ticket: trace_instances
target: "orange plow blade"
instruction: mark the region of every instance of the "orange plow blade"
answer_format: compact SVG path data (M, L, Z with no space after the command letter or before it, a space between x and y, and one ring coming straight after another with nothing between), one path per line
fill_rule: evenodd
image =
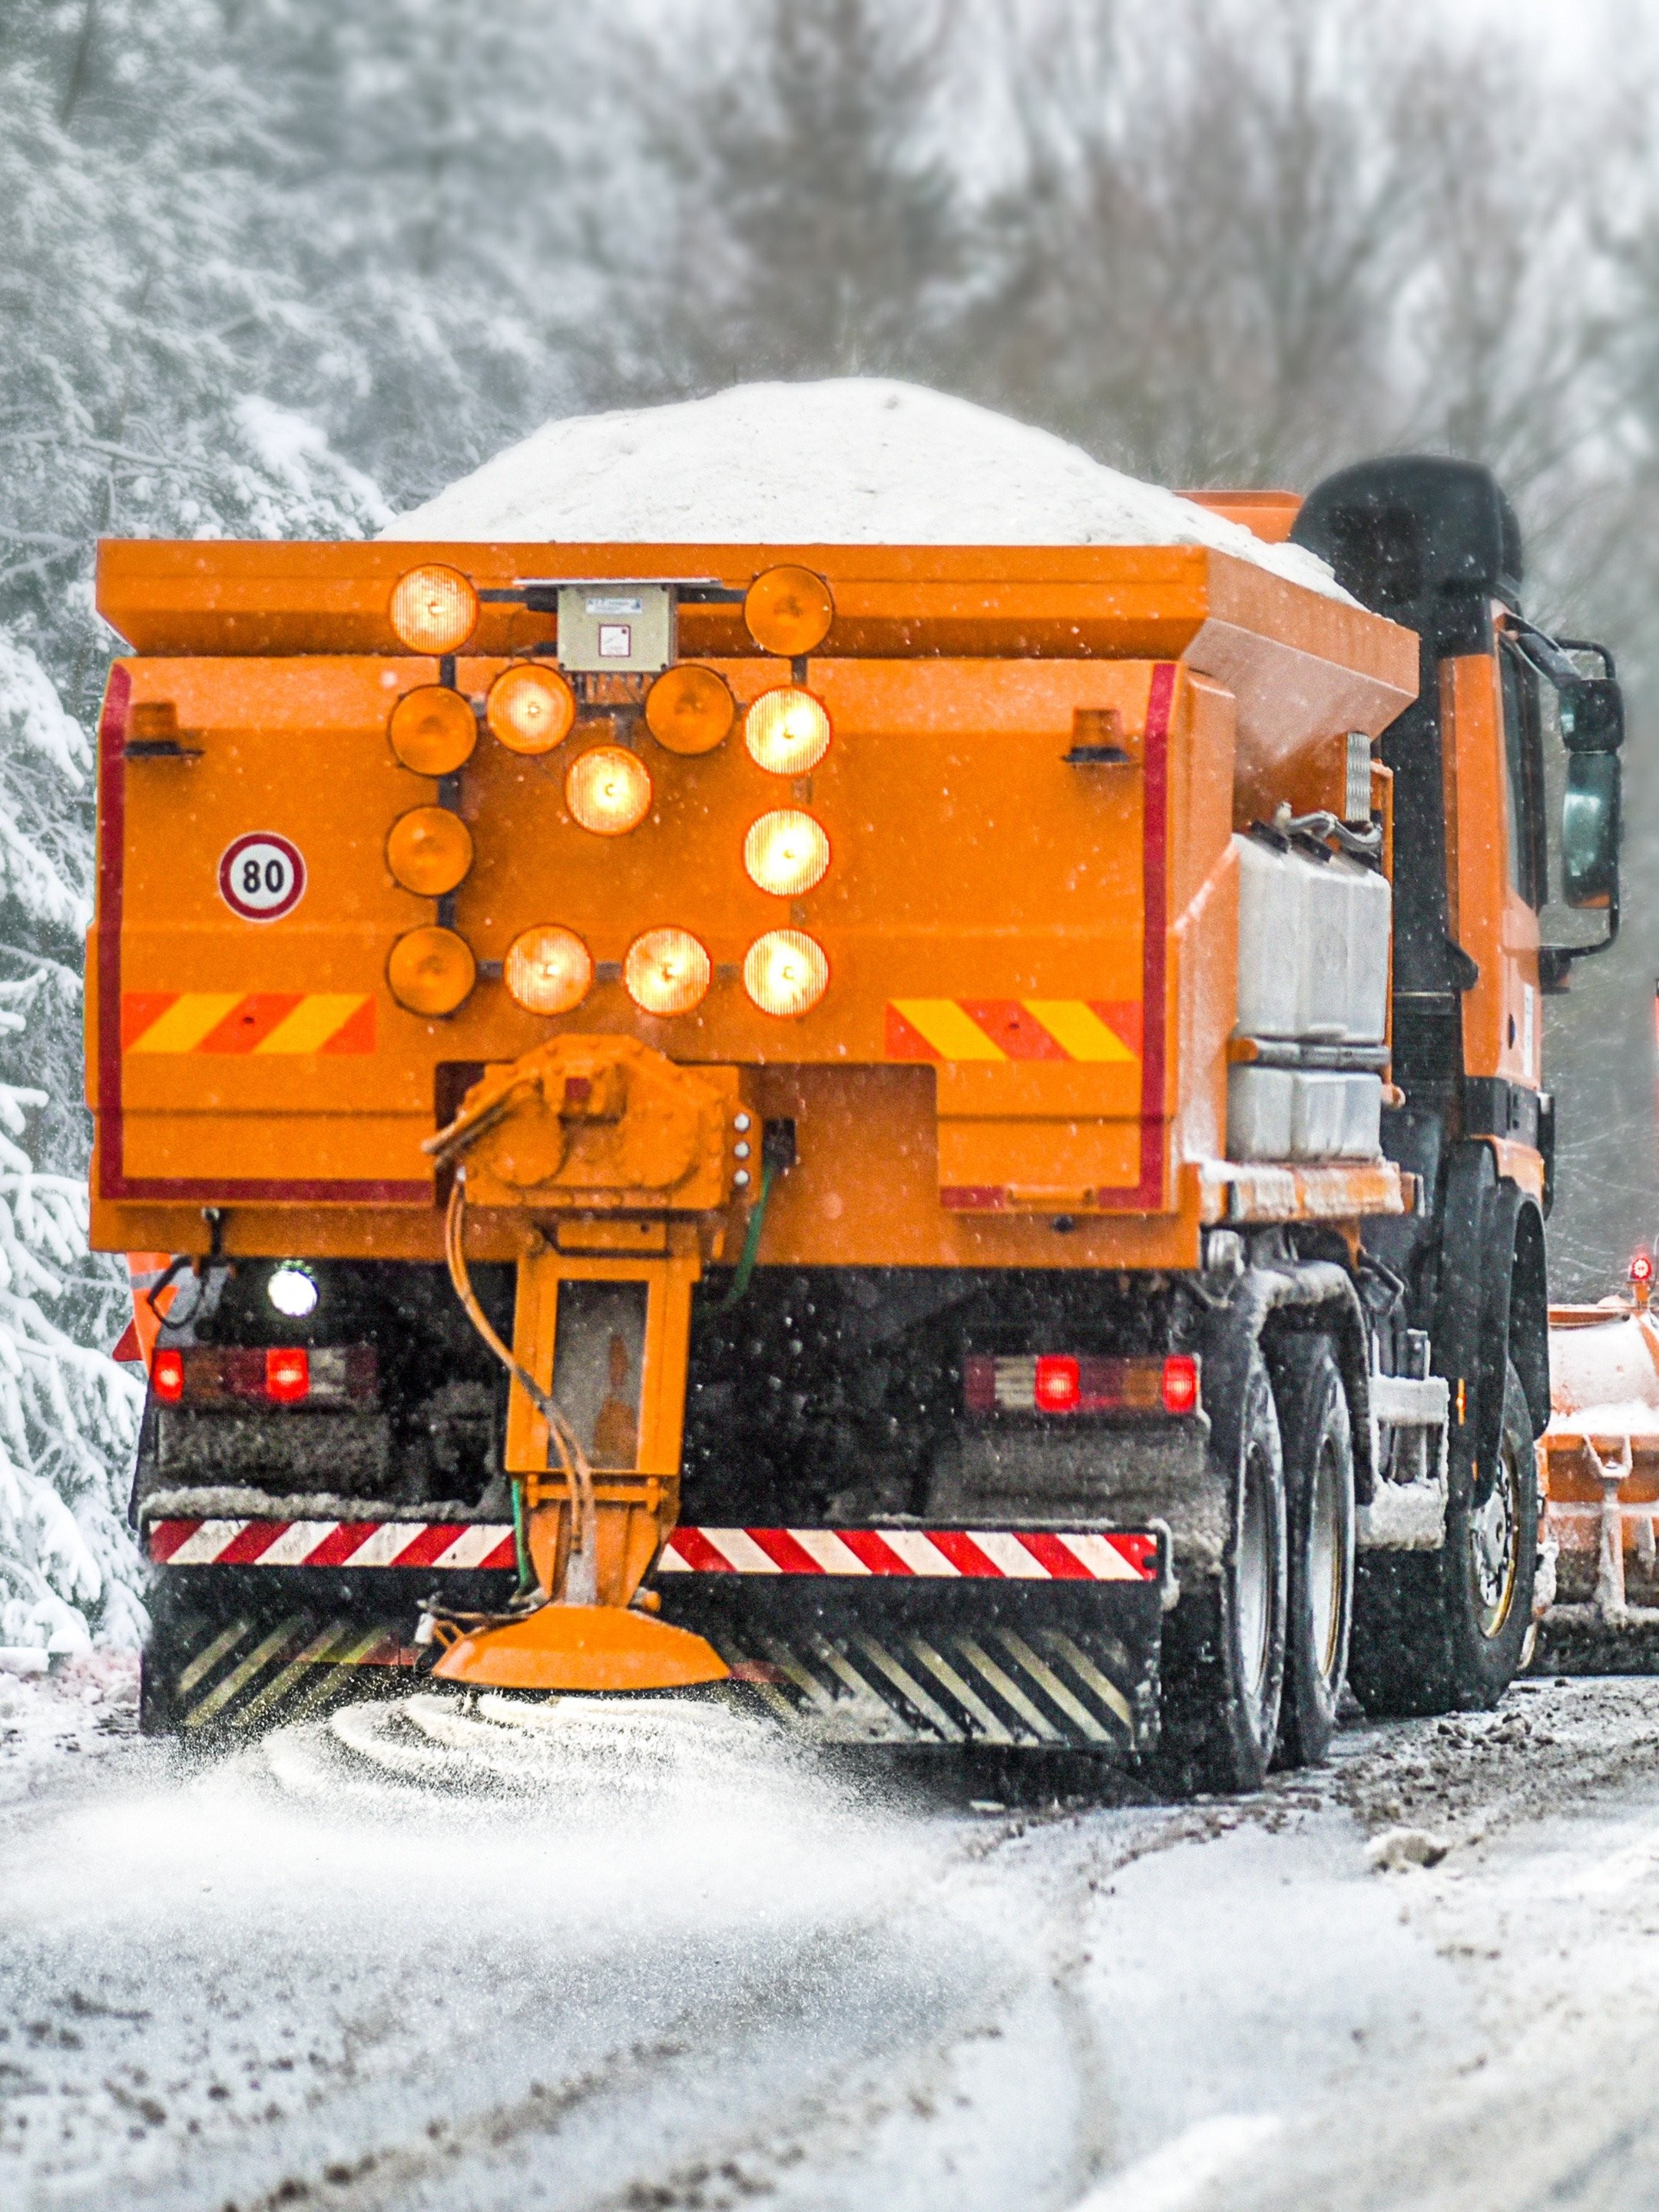
M520 1620L466 1633L450 1644L432 1671L437 1678L483 1688L574 1692L660 1691L712 1683L727 1678L729 1668L702 1637L623 1607L550 1603Z

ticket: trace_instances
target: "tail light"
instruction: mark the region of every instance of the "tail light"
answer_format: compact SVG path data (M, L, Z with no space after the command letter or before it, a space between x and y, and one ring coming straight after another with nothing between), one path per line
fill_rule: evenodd
M269 1404L326 1407L373 1405L378 1399L378 1359L375 1346L363 1345L341 1347L240 1347L201 1346L157 1350L150 1371L154 1393L162 1403L214 1407Z
M1196 1356L1102 1357L1051 1354L1012 1358L973 1353L963 1361L964 1405L970 1415L1020 1413L1054 1415L1102 1413L1194 1414L1200 1409L1200 1364Z
M264 1364L264 1395L274 1402L287 1404L303 1402L310 1395L310 1357L305 1347L266 1350Z
M1050 1413L1065 1413L1077 1411L1082 1403L1081 1363L1078 1358L1067 1356L1046 1355L1036 1359L1033 1382L1033 1401L1036 1410Z
M1199 1370L1197 1358L1192 1355L1172 1355L1163 1362L1163 1396L1164 1409L1170 1413L1184 1414L1196 1412L1199 1402Z

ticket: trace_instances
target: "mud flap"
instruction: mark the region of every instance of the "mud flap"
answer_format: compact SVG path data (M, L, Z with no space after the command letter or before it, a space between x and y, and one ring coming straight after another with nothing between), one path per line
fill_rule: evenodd
M769 1711L793 1731L824 1743L925 1742L1073 1748L1127 1756L1157 1745L1162 1601L1157 1582L1114 1583L861 1581L813 1577L708 1574L662 1578L662 1617L707 1638L731 1668L732 1681L720 1693Z
M731 1668L733 1680L678 1694L716 1697L766 1714L811 1740L1068 1747L1127 1757L1157 1743L1166 1540L1148 1533L1120 1540L1142 1547L1145 1565L1133 1579L992 1578L968 1570L960 1577L683 1571L658 1575L661 1620L706 1637ZM145 1732L232 1739L320 1714L349 1699L401 1695L424 1680L436 1647L416 1648L415 1626L434 1578L428 1570L264 1569L256 1565L161 1569L144 1659L142 1719ZM510 1574L478 1571L445 1577L444 1597L459 1608L489 1611L506 1605L514 1583Z
M325 1712L347 1699L404 1694L412 1686L422 1655L411 1642L416 1607L397 1602L403 1592L385 1589L380 1604L363 1604L363 1593L336 1577L333 1589L295 1586L299 1577L209 1571L163 1577L153 1603L152 1628L143 1655L141 1722L143 1732L202 1738L252 1734Z

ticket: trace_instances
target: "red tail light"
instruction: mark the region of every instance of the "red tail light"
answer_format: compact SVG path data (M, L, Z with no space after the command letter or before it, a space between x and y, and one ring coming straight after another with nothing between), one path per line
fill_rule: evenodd
M1192 1354L1127 1357L1048 1354L1020 1357L971 1354L963 1362L964 1409L972 1416L1022 1413L1055 1415L1109 1413L1194 1415L1200 1407L1200 1364Z
M1196 1410L1199 1395L1199 1373L1197 1358L1191 1355L1173 1355L1165 1358L1163 1364L1162 1395L1164 1409L1173 1414L1188 1414Z
M1038 1412L1063 1413L1078 1410L1082 1400L1080 1363L1077 1358L1060 1355L1043 1355L1036 1358L1033 1386L1034 1402Z
M324 1347L193 1346L158 1352L151 1373L156 1396L168 1404L226 1408L258 1405L302 1406L319 1410L372 1406L378 1401L378 1358L373 1345Z
M295 1403L305 1401L310 1391L310 1363L307 1350L302 1347L267 1350L264 1360L264 1383L266 1397L277 1403Z

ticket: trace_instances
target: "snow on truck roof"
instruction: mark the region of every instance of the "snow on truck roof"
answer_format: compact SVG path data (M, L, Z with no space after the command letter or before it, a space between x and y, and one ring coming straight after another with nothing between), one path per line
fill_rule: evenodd
M552 421L389 526L383 538L436 541L832 544L1199 545L1225 552L1332 598L1346 600L1326 564L1296 545L1266 544L1244 528L1170 492L1115 471L1057 436L960 398L887 379L845 379L813 383L740 385L702 400Z

